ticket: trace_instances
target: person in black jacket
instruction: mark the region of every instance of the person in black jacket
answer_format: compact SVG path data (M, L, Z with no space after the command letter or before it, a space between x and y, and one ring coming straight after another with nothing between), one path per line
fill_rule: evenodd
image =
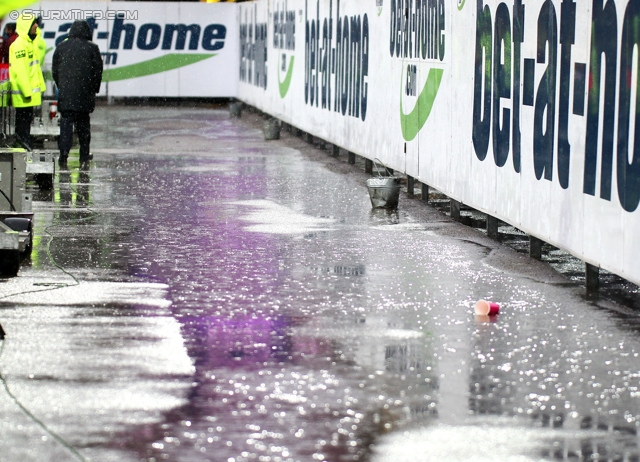
M92 42L92 29L86 20L76 20L71 27L67 39L57 46L53 56L52 75L59 91L58 102L58 109L61 115L59 146L60 152L59 163L62 168L66 168L66 163L72 144L74 124L75 125L80 146L80 164L83 169L88 168L90 157L90 114L95 108L95 95L99 92L102 78L103 62L98 46Z

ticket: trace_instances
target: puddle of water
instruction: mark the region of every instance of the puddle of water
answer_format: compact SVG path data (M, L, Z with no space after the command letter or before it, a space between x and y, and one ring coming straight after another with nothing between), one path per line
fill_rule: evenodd
M25 286L23 281L16 280L17 295L9 296L11 292L7 290L7 295L2 300L3 302L24 305L50 305L54 304L58 306L81 305L122 304L149 306L164 308L171 306L171 302L167 297L168 286L164 284L146 283L111 282L95 282L83 281L78 285L69 278L65 281L54 281L55 287L50 290L43 290L40 285L30 288Z
M326 231L332 231L336 220L314 217L297 212L290 208L267 200L250 200L246 201L233 202L233 204L248 207L253 210L240 217L242 220L255 224L245 226L245 230L255 232L273 234L302 234L311 232Z
M373 449L372 462L392 462L408 460L419 462L436 462L445 461L468 462L528 462L548 460L638 461L636 436L632 434L597 429L593 430L576 428L572 429L567 425L563 428L556 428L552 421L537 427L522 419L491 417L469 418L464 425L445 425L437 424L422 428L393 433L382 437Z
M448 236L425 230L403 211L372 211L362 186L303 158L294 151L265 147L258 132L245 131L235 141L247 155L233 157L213 151L195 156L130 158L124 173L116 162L109 165L108 188L97 187L94 202L132 204L132 213L112 218L105 212L93 225L58 230L52 248L60 262L89 270L116 265L126 277L165 282L173 302L171 308L193 366L187 402L165 412L160 422L132 422L125 439L139 458L184 461L225 460L368 460L373 442L380 461L537 460L559 456L579 460L605 453L616 460L637 460L638 385L638 329L624 318L613 319L569 291L484 264L488 249L470 241L464 242L455 226L448 226ZM87 301L107 303L103 295L127 302L139 297L164 306L166 286L133 289L118 296L100 284L88 287ZM489 322L477 322L471 307L481 297L502 305L501 315ZM78 256L65 259L73 233L82 231L93 240L73 241ZM602 446L603 439L613 440L626 433L620 444ZM225 171L210 169L214 158L225 166ZM231 139L241 129L220 128ZM128 373L126 360L117 372ZM116 335L101 342L118 342Z
M153 315L140 315L135 307L120 306L115 308L40 306L30 307L20 306L0 310L7 337L2 343L0 361L3 380L18 402L13 401L4 387L0 387L0 434L0 448L3 460L76 460L63 445L73 446L85 457L92 460L111 461L139 460L126 451L118 435L133 426L163 421L164 414L186 403L194 367L185 348L179 325L167 310L154 308ZM55 439L48 429L63 439Z
M445 461L468 462L532 462L539 461L540 457L532 454L540 453L545 444L541 441L551 439L548 431L526 428L513 421L498 420L480 425L436 425L425 428L397 433L383 437L373 450L372 462L396 462L401 461L424 462L440 462Z
M400 461L429 462L453 461L460 462L534 462L540 460L539 456L531 456L542 451L543 444L539 441L543 436L537 431L497 421L493 424L486 424L482 426L462 425L438 425L418 430L406 431L401 434L390 435L382 438L381 442L374 447L372 462L396 462Z

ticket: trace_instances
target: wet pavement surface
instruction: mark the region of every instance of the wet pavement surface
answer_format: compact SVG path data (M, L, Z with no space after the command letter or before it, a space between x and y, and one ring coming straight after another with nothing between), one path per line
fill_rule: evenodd
M8 335L0 346L0 458L4 461L90 460L101 461L537 461L541 460L640 461L640 328L635 289L628 284L621 301L614 282L598 297L586 297L578 276L560 273L547 262L538 262L472 228L454 222L438 209L402 194L398 211L371 210L360 159L356 166L285 131L280 141L263 141L260 116L245 113L242 119L230 119L226 108L100 107L92 117L94 160L89 171L79 171L76 158L70 159L68 171L57 172L53 193L34 191L35 246L16 278L0 279L0 322ZM502 311L495 318L475 317L473 307L478 298L499 302ZM570 266L576 264L548 253L545 258Z

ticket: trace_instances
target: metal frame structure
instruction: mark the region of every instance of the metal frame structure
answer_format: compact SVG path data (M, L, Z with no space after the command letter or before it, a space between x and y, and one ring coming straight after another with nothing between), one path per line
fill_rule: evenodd
M10 147L15 144L15 110L11 105L11 87L7 67L1 67L0 72L0 140L5 147L0 147L0 276L15 276L19 270L21 255L30 254L33 241L33 225L32 196L26 189L27 177L31 176L41 190L52 190L54 181L57 150L52 150L50 144L56 141L59 135L58 117L54 118L49 117L49 110L43 117L43 109L48 104L46 100L37 108L32 129L32 138L35 144L45 149L29 149Z

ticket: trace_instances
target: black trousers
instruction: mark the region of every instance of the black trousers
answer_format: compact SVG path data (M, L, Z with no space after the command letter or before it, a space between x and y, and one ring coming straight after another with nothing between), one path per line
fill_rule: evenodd
M19 107L15 109L15 133L18 138L25 144L30 148L31 146L30 131L33 118L33 107Z
M65 111L61 113L60 126L60 137L58 143L61 156L67 156L72 146L74 126L78 135L80 150L80 161L89 160L91 135L90 128L90 113L86 112Z

